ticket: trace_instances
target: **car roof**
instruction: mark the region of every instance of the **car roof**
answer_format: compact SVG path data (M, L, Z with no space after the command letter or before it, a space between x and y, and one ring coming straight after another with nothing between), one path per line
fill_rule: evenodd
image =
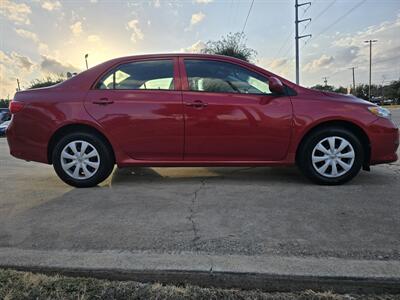
M252 63L230 56L214 54L194 53L160 53L158 54L145 54L126 56L115 58L105 62L106 63L111 63L109 62L115 63L132 60L145 59L158 59L166 58L183 57L209 59L215 59L228 61L235 62L240 64L244 64L256 66Z
M149 54L144 54L134 55L122 57L120 58L126 59L145 58L145 57L152 58L159 58L167 57L165 58L172 57L189 57L210 58L219 58L226 59L239 60L239 59L229 56L215 54L195 53L188 53L184 52L186 53L163 53L155 54L157 53Z

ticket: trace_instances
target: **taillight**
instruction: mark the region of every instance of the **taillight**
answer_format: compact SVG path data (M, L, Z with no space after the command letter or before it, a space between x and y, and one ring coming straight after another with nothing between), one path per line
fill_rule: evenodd
M15 114L22 110L24 108L24 104L23 102L15 101L11 101L9 105L9 109L11 113L11 114Z

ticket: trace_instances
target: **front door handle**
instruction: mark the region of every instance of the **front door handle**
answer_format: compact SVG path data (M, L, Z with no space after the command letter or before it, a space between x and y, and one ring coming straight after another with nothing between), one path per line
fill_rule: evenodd
M104 105L112 104L115 101L111 100L107 99L109 98L100 98L100 99L92 101L93 104Z
M198 108L202 108L207 107L208 104L200 100L196 100L192 102L186 102L185 105L191 107Z

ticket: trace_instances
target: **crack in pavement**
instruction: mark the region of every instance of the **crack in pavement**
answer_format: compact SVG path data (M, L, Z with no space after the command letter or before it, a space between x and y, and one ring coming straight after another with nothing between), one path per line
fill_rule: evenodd
M194 219L196 214L196 210L195 208L198 197L198 193L205 187L206 183L206 179L203 179L202 178L200 187L197 188L192 195L193 195L192 198L191 204L189 207L189 216L186 218L191 222L192 226L192 229L194 237L193 236L192 243L194 243L201 238L200 237L198 234L198 227Z

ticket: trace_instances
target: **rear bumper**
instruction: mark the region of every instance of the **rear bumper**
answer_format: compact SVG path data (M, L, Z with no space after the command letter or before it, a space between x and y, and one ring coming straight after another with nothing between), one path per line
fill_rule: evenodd
M34 136L29 133L32 129L32 127L25 127L25 122L14 122L14 119L7 128L6 135L7 139L10 150L10 154L15 157L23 160L40 162L44 163L48 163L47 152L47 145L36 139L33 139Z
M386 119L380 118L369 126L369 134L371 146L371 153L370 164L373 165L377 164L393 162L397 160L398 156L396 152L399 146L399 129L390 121Z

